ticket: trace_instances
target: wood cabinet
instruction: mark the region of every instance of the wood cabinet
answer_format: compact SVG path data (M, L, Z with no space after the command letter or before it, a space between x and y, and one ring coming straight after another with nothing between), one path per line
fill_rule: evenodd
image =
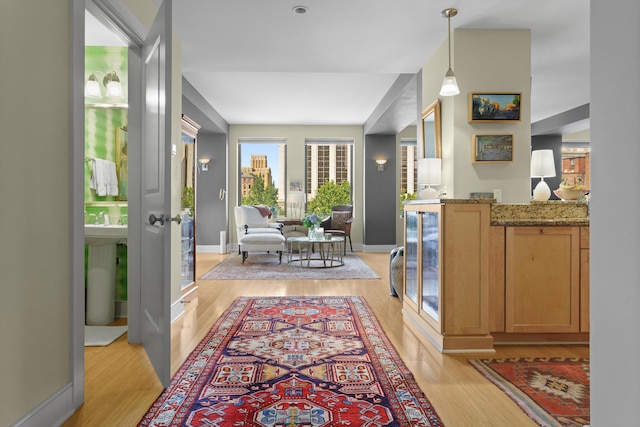
M197 287L195 279L196 246L195 237L195 192L197 180L196 171L197 167L196 152L197 136L200 126L188 117L183 114L182 119L181 150L181 180L182 184L181 211L181 266L182 286L181 290L183 302L188 303L184 306L188 309L195 308L197 301Z
M580 227L580 309L580 332L590 332L590 327L589 317L590 309L590 237L590 227Z
M505 226L490 226L490 250L489 273L489 324L491 333L497 332L504 333L505 329Z
M489 259L490 203L447 203L418 203L405 205L405 263L403 308L409 324L428 337L442 352L466 350L493 350L493 339L489 333Z
M580 227L542 226L506 227L505 276L505 332L545 332L558 333L563 332L574 333L580 331L580 310L581 306L580 281Z

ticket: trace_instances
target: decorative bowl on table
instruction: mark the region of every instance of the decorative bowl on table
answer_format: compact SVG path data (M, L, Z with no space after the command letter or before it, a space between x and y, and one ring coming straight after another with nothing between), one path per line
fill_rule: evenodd
M559 188L556 190L554 190L554 194L558 197L563 200L577 200L586 194L588 190L582 189L575 189Z

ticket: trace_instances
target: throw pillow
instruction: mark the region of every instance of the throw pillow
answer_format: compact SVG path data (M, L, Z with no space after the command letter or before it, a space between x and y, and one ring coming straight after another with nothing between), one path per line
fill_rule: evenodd
M346 230L346 223L351 217L351 212L343 212L338 211L332 212L331 219L331 229L340 230Z

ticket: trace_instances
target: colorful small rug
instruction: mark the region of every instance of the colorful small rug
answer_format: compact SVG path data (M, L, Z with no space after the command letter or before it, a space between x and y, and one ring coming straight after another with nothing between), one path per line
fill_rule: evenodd
M516 359L491 359L469 360L471 364L509 396L532 419L541 426L561 426L582 427L590 424L590 366L589 359L579 358L526 358Z
M393 426L397 427L442 426L440 419L389 341L363 297L346 296L336 297L238 297L221 317L175 375L170 385L151 407L138 426L283 427Z
M202 276L200 280L326 280L355 279L379 279L378 275L359 257L354 253L347 253L344 257L344 265L325 268L318 268L320 261L315 261L311 268L301 267L299 261L287 262L287 254L283 254L281 265L278 255L265 253L250 253L243 265L241 255L233 253ZM294 258L298 258L298 254L294 254Z

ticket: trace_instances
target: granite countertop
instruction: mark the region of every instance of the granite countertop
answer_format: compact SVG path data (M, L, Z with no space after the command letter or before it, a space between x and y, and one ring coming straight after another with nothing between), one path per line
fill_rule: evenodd
M580 201L559 201L555 200L543 202L533 201L529 203L498 203L494 198L471 198L467 199L442 199L414 200L403 202L408 205L419 204L490 204L490 224L497 226L589 226L588 203Z
M496 226L589 226L589 218L572 218L550 219L511 219L491 220L491 225Z
M467 199L451 199L443 198L441 199L435 199L411 200L403 202L403 204L487 204L496 203L496 199L479 198Z
M563 201L535 202L520 204L496 203L491 205L491 225L551 226L580 226L589 225L588 210L588 204L583 202Z

